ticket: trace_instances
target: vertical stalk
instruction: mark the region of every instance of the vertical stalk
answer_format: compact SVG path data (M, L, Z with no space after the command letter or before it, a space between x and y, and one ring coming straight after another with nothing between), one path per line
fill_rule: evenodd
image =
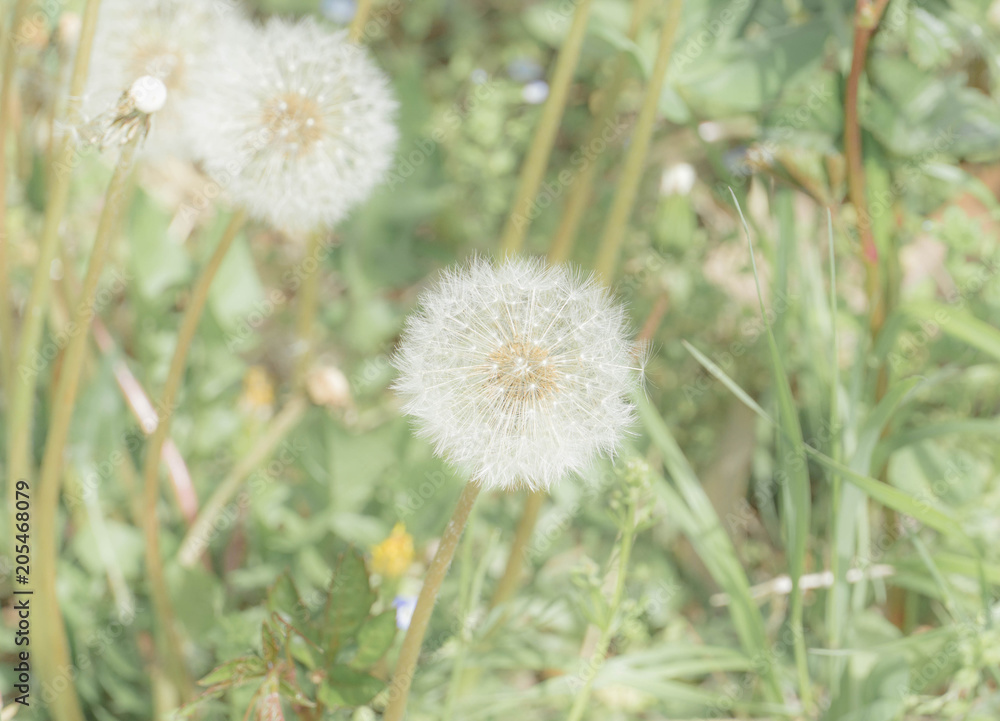
M530 224L530 212L545 171L557 133L584 38L592 0L579 0L568 35L558 55L548 98L543 108L541 118L522 168L512 209L501 235L501 249L504 254L515 254L523 245L527 229Z
M524 561L525 552L535 529L540 511L546 497L546 492L537 490L532 490L528 492L521 518L512 541L505 569L491 599L489 606L492 609L506 602L513 594L518 586Z
M588 705L594 679L603 664L614 633L614 622L622 602L628 566L636 530L635 520L636 508L628 507L628 516L622 531L622 539L614 591L608 609L608 615L597 644L588 660L586 677L583 688L576 698L566 721L580 721Z
M672 0L669 5L668 14L662 26L656 58L619 183L619 187L615 196L604 227L595 263L595 271L607 281L613 276L620 247L641 179L661 94L677 30L680 23L683 0Z
M402 721L406 708L408 696L422 644L439 591L475 502L481 490L479 484L473 480L468 482L463 490L452 516L443 534L437 550L425 577L400 653L389 689L390 699L382 721Z
M34 597L40 622L38 626L42 652L36 655L42 682L52 688L66 687L64 691L55 694L50 709L55 721L83 721L83 712L74 689L72 663L56 592L56 576L58 560L58 543L57 512L61 482L63 458L85 354L90 322L94 315L94 303L100 277L123 203L136 147L143 134L138 134L124 147L109 184L79 301L68 330L70 336L53 403L53 414L46 443L39 479L35 521L35 532L37 592ZM60 679L61 674L69 674L69 679Z
M37 258L14 366L10 370L11 383L8 434L8 506L13 513L14 486L18 479L27 479L31 471L30 446L35 385L40 369L33 367L32 360L36 358L51 287L50 269L58 246L59 228L68 203L71 168L77 163L75 142L68 132L61 140L49 173L49 191ZM79 42L70 83L67 117L71 122L77 120L79 103L86 83L100 0L87 0L83 11Z
M158 643L160 652L165 659L167 672L184 699L189 698L191 689L174 623L173 609L169 597L160 551L159 526L156 510L159 486L159 466L163 445L169 435L170 425L175 408L188 353L205 306L211 284L227 252L243 223L244 211L237 211L232 215L213 254L197 280L183 317L158 410L160 416L155 430L149 438L143 470L143 509L146 567L148 573L156 627L159 631Z
M319 258L324 232L316 230L310 233L306 249L306 259L316 258L317 267L313 272L307 273L302 283L297 312L296 331L296 345L299 350L293 377L293 387L298 388L302 385L312 360L321 271L322 264Z
M348 35L350 42L359 43L363 40L364 28L374 0L359 0L356 7L356 11L349 28Z
M0 79L0 381L8 394L12 380L11 372L14 352L13 321L10 293L10 276L8 256L9 238L6 221L7 139L11 123L13 78L16 70L17 52L16 34L31 0L18 0L8 19L10 24L4 34L3 43L2 72Z
M582 219L590 203L593 186L602 152L594 155L584 167L569 193L564 211L548 252L549 263L564 263L570 257ZM582 148L587 152L598 143L614 116L618 100L621 94L627 73L629 54L622 50L615 58L611 79L607 86L598 111L593 119ZM627 38L634 41L649 4L648 0L634 0Z

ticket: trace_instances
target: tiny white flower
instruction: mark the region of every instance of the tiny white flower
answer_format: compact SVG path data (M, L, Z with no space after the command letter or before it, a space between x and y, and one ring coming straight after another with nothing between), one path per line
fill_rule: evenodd
M198 141L205 169L226 189L231 199L255 216L282 230L307 231L336 224L353 207L367 198L391 165L398 134L394 120L397 105L385 74L373 63L365 49L348 41L346 32L329 32L309 18L295 23L273 18L262 28L254 47L232 57L214 78L216 92L202 107L205 129Z
M635 414L629 395L640 386L642 352L632 340L625 311L594 278L583 278L565 266L550 266L538 260L512 259L495 264L478 258L465 267L446 271L438 282L421 296L418 309L408 320L394 363L401 374L394 387L405 401L404 412L414 417L420 434L430 439L440 454L487 488L547 488L569 473L585 470L599 455L613 455Z
M200 121L194 108L199 97L205 92L205 72L218 64L237 47L251 43L251 27L232 3L197 0L102 0L95 36L88 81L83 100L83 113L86 118L96 118L112 109L123 92L134 90L138 80L146 75L163 83L162 107L147 106L157 113L156 122L145 144L154 154L189 155L192 137L200 131ZM138 109L142 110L140 98L134 98Z

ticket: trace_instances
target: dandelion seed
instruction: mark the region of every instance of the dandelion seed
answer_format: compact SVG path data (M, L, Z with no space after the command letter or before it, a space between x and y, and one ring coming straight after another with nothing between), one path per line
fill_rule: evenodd
M215 74L216 96L207 99L201 111L205 127L198 144L207 172L229 178L227 189L232 200L246 207L252 215L286 231L308 231L336 224L352 207L365 200L390 167L398 134L394 122L396 106L387 79L362 48L349 42L345 32L328 32L309 19L295 23L273 18L262 30L253 48L243 50Z
M409 319L394 363L401 374L394 387L405 400L404 411L415 418L420 434L432 440L437 451L487 488L547 488L569 473L583 471L598 455L613 455L635 414L628 396L640 383L642 360L631 338L624 310L593 278L581 278L564 266L549 266L539 261L515 259L496 264L477 259L465 268L449 271L421 298L419 310Z
M146 146L154 154L188 155L192 137L199 132L201 126L195 108L201 95L207 91L204 72L223 61L235 48L251 44L251 26L230 4L208 3L197 0L102 0L96 31L88 83L83 100L83 114L89 118L97 117L112 108L123 90L130 88L140 77L147 76L162 81L166 93Z

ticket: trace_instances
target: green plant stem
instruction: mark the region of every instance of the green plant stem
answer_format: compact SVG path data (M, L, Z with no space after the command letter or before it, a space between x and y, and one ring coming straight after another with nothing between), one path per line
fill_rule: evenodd
M548 252L549 263L562 263L569 259L584 215L590 204L594 182L599 165L598 161L610 144L604 142L602 151L585 155L589 160L570 189L566 205ZM613 118L626 78L629 61L629 53L623 50L615 58L611 79L606 88L597 113L592 121L583 146L585 153L595 147ZM634 41L649 4L649 0L634 0L627 38Z
M181 567L192 567L207 548L216 521L225 507L235 495L246 478L268 457L291 430L296 427L308 408L308 404L302 396L296 396L273 418L263 433L257 438L248 454L242 458L219 485L203 507L182 542L177 556Z
M38 484L38 497L35 508L35 570L38 587L34 597L37 610L41 652L36 656L42 682L52 688L65 687L65 691L54 695L50 710L55 721L83 721L84 715L74 689L72 664L56 591L59 539L57 513L65 448L86 351L89 325L94 313L95 295L126 192L135 150L142 134L138 133L123 149L108 187L79 301L68 330L70 336L59 378ZM61 674L68 674L70 678L60 679Z
M441 721L453 721L455 708L460 692L464 666L469 644L468 621L472 604L474 579L473 568L473 538L471 534L472 520L471 516L467 525L470 529L465 535L462 551L459 584L460 591L459 606L460 619L462 624L458 639L458 647L456 652L445 700L445 705Z
M576 698L566 721L580 721L586 709L592 689L593 682L606 657L615 629L615 619L620 608L623 597L628 566L635 535L635 508L629 507L628 518L624 524L615 585L606 620L597 644L588 660L584 685Z
M549 94L520 175L516 194L511 211L501 235L500 247L503 253L510 255L519 251L523 245L530 220L530 213L547 165L565 107L571 82L586 32L592 0L579 0L567 37L558 54Z
M296 362L292 386L297 389L302 386L312 360L318 304L320 280L322 269L320 254L324 234L320 231L314 231L309 236L306 252L306 259L315 258L318 265L314 271L306 274L303 280L298 300L296 326L297 346L300 350Z
M162 396L158 408L158 423L148 442L143 471L143 509L146 567L149 581L160 652L165 659L167 672L184 700L190 697L191 683L187 673L174 623L174 617L160 554L159 524L156 509L159 496L159 467L163 444L167 440L188 353L204 309L212 282L227 252L243 223L244 211L237 211L232 216L209 261L197 280L182 319Z
M506 602L515 592L519 584L526 550L534 531L542 507L546 496L546 492L533 490L528 492L521 518L515 532L504 571L498 583L490 602L489 607L494 608Z
M75 165L77 148L68 132L61 140L48 176L48 197L31 287L25 311L15 363L10 370L11 379L7 453L8 461L8 513L14 510L14 487L17 479L28 479L32 469L30 449L35 388L39 370L31 362L36 357L51 289L51 265L56 253L59 239L59 228L68 203L71 168ZM86 82L100 0L87 0L83 10L79 41L70 83L67 119L72 122L77 118L79 104Z
M408 696L422 644L436 601L441 586L475 502L481 490L479 484L470 480L465 486L450 520L444 532L426 575L400 653L389 689L389 702L382 721L402 721L406 708Z
M12 382L11 371L14 351L13 318L10 294L11 275L9 270L8 251L10 240L6 219L7 139L11 123L13 77L16 71L17 53L15 35L30 4L30 0L18 0L9 18L9 26L4 33L2 65L0 81L0 382L8 393Z
M359 43L363 40L365 24L370 13L370 11L374 0L360 0L357 4L355 14L351 21L349 28L348 35L350 42Z
M610 279L614 274L620 248L634 203L646 160L655 120L677 30L680 23L683 0L672 0L669 4L668 14L662 26L656 58L637 121L616 193L603 230L595 263L595 271L606 280Z

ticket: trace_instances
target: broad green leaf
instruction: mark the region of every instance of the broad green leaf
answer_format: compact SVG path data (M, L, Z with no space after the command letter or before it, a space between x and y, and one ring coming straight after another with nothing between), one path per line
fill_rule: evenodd
M920 301L906 304L899 310L932 330L939 328L945 333L991 356L1000 361L1000 329L973 316L963 309L932 301Z
M326 626L323 630L323 638L330 648L329 657L334 657L343 640L355 633L363 624L376 597L375 593L370 589L368 573L362 557L356 550L352 549L341 556L331 582L326 611Z
M240 684L251 679L264 676L267 671L266 663L262 658L255 656L244 656L222 664L198 681L199 685L208 686L222 685L227 687Z
M377 678L353 669L345 665L336 665L328 671L327 679L320 684L317 695L320 701L326 705L333 708L344 706L358 706L366 704L385 687L385 683Z
M130 250L130 267L135 276L135 288L147 299L155 298L172 286L187 280L190 275L190 261L184 246L169 238L167 231L171 215L160 208L143 191L138 190L132 206L128 241Z
M239 232L218 270L209 292L208 305L215 319L225 332L241 338L255 329L273 311L274 303L266 299L245 234ZM222 233L229 218L220 218L202 240L213 247Z
M352 668L361 669L368 668L382 657L388 650L392 644L396 634L396 610L389 610L371 618L364 623L358 632L357 638L358 650L351 664Z

